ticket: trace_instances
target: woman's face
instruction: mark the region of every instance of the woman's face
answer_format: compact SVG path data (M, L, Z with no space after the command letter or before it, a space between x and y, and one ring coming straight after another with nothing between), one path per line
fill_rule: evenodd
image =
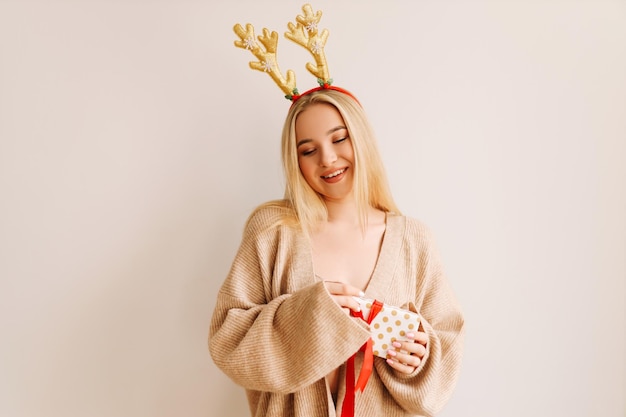
M352 197L354 154L351 140L348 135L348 131L340 114L336 108L329 104L320 103L311 105L298 115L295 125L296 138L299 167L308 184L327 201L342 201Z

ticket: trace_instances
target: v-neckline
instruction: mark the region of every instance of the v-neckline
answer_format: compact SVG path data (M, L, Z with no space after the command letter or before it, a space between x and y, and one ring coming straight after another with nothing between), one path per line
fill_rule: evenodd
M399 220L403 217L386 213L386 225L378 257L373 271L364 291L367 298L379 299L383 298L392 280L394 267L399 251L398 245L401 240L398 235L402 230Z
M392 279L395 260L398 255L399 246L398 245L401 240L398 235L402 233L401 221L402 217L395 214L385 213L385 229L383 233L381 244L376 263L364 290L366 297L378 299L384 296L387 288ZM307 250L307 268L310 273L306 275L315 282L324 278L316 275L313 263L312 245L309 239L305 238Z

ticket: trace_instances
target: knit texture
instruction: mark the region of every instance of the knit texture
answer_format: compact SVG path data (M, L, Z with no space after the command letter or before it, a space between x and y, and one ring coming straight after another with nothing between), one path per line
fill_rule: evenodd
M369 338L369 326L362 320L350 317L334 302L322 283L315 279L309 240L296 228L278 224L285 214L283 208L265 207L252 214L246 226L240 247L227 277L219 291L209 331L209 350L216 365L237 384L245 388L252 416L334 417L340 415L345 389L345 363ZM355 415L359 417L407 417L436 415L449 399L457 380L461 362L464 321L458 304L445 279L439 259L428 230L419 221L403 216L388 214L386 229L376 267L365 291L367 297L418 312L422 315L422 328L430 336L423 363L410 375L397 373L382 358L374 357L374 368L364 392L356 395ZM341 367L337 406L335 407L324 377L337 367ZM360 352L356 359L356 371L360 370L363 357Z

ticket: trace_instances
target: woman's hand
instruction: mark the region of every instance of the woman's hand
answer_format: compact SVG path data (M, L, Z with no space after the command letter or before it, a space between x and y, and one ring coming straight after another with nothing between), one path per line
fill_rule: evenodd
M411 374L421 364L426 351L426 346L428 341L428 337L426 333L419 331L407 334L407 338L411 340L401 342L397 341L393 342L393 348L388 350L387 355L387 362L393 369L406 374Z
M334 301L349 315L350 310L357 312L360 311L360 304L352 297L363 297L364 293L359 289L351 285L345 283L333 281L324 281L324 284Z

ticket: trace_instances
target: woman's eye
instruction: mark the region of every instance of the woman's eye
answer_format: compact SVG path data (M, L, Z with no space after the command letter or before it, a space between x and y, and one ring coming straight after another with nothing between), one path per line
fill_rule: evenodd
M315 150L316 149L307 149L309 150L304 150L302 153L303 156L307 156L313 154Z
M340 138L334 141L334 143L339 143L344 142L347 138L348 137L344 137Z

